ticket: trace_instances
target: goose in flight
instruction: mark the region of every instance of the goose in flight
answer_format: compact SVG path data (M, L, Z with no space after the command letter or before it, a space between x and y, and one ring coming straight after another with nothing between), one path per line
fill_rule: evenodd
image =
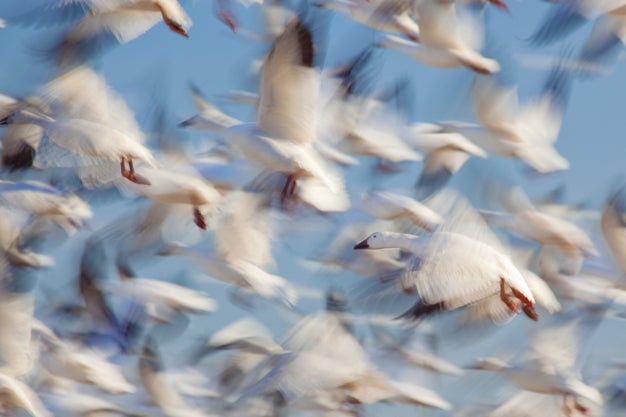
M112 177L119 165L122 177L139 184L146 185L150 182L135 171L134 160L141 160L154 167L156 162L150 150L144 145L145 137L132 112L122 97L110 88L102 76L89 67L80 66L62 74L47 83L42 90L42 99L50 111L45 112L29 106L20 109L1 120L0 124L15 125L30 125L35 124L43 128L45 135L39 146L38 163L40 167L83 167L84 173L80 174L84 182L87 176L91 182L110 182L116 177ZM94 179L104 171L107 178Z
M522 106L518 102L517 88L505 87L492 77L476 76L472 92L475 111L480 124L457 122L445 122L441 124L449 130L459 132L480 146L494 154L519 159L540 173L544 174L569 168L569 162L557 152L554 146L560 131L570 85L570 77L560 63L550 73L539 96Z
M42 6L13 18L18 23L35 25L40 24L51 25L70 22L72 25L47 53L52 58L62 67L73 66L89 60L114 46L128 42L142 35L162 20L172 31L187 38L192 22L177 0L74 0L72 1L61 1L56 4Z
M531 37L530 41L536 45L547 45L562 39L589 21L595 20L594 25L579 53L580 61L579 69L584 70L585 65L593 61L602 61L614 55L615 51L626 43L626 2L622 0L570 0L554 2L555 4Z
M394 271L394 279L398 281L405 292L411 293L416 290L421 299L412 309L410 314L414 314L416 308L453 310L482 300L495 294L499 294L500 300L514 313L518 312L519 306L515 299L520 301L524 312L530 317L536 317L534 297L523 276L507 255L484 243L459 233L443 231L420 236L391 232L376 232L354 246L354 249L368 249L399 248L414 255L405 267Z
M420 40L420 30L417 23L414 18L414 0L379 0L371 1L349 0L323 0L316 3L317 7L337 10L348 15L354 20L360 23L382 31L397 33L401 33L416 43Z
M575 410L587 416L591 405L602 407L604 402L601 393L594 387L583 382L580 370L582 364L581 360L582 356L579 348L583 340L589 340L588 335L598 323L600 319L588 310L584 316L577 310L575 319L565 316L558 317L550 325L535 329L531 335L529 343L529 351L524 361L513 364L507 363L500 359L492 357L480 359L468 369L496 371L522 389L537 393L563 396L563 408L566 415L570 415Z
M230 143L246 158L271 171L280 172L287 176L281 195L281 201L284 207L296 191L296 180L301 177L312 177L318 179L333 192L339 191L343 185L340 177L332 172L312 145L316 138L316 116L320 83L319 74L313 66L314 45L311 31L299 19L294 19L276 41L264 63L256 123L238 124L227 129L224 133Z
M463 10L452 0L416 0L415 5L417 20L420 30L420 44L412 40L403 39L393 35L384 35L379 42L377 46L397 49L420 62L433 67L444 68L467 67L481 74L492 74L500 71L500 66L497 61L483 56L479 51L482 46L483 39L482 22L478 21L479 17Z

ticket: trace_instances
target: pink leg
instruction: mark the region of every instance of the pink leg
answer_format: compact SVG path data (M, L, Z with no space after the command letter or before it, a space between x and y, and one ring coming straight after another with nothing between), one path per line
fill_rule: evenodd
M122 176L132 182L142 185L151 185L150 181L146 178L135 173L132 159L121 158L121 172ZM128 161L128 171L125 167L125 161Z
M502 301L506 304L513 313L517 313L518 309L516 304L506 293L506 289L505 282L503 278L501 278L500 287L500 297Z
M194 212L193 210L194 218L194 223L201 229L206 231L207 227L205 219L203 215L197 207L194 207Z
M296 175L291 174L287 176L287 180L281 193L281 204L284 210L289 210L289 205L295 192L296 186Z

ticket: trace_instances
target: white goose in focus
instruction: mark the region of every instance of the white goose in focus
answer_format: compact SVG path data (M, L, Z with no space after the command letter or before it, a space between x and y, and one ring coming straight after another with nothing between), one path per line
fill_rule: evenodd
M484 243L459 233L438 231L432 234L420 236L390 232L376 232L354 246L354 249L366 249L399 248L415 255L409 262L408 266L397 271L397 279L405 292L411 293L416 289L421 299L406 315L418 317L423 313L427 314L429 310L442 309L450 310L462 307L499 293L501 301L514 313L518 312L517 298L521 303L523 311L530 317L537 317L534 309L535 299L523 276L507 255Z

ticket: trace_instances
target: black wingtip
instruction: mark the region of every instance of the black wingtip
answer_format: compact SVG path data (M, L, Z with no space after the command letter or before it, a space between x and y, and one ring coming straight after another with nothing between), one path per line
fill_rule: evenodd
M302 21L298 19L295 23L295 31L301 55L301 66L312 67L314 64L314 50L313 37L311 31Z
M394 318L395 320L406 319L415 321L428 316L444 311L445 307L443 302L436 303L432 304L426 304L421 299L410 308L410 309L398 316Z

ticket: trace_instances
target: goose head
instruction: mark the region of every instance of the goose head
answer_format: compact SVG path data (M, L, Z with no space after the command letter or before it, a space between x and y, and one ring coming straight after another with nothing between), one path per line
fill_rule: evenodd
M367 249L371 249L386 248L387 238L388 233L382 232L375 232L365 239L354 246L354 250Z

